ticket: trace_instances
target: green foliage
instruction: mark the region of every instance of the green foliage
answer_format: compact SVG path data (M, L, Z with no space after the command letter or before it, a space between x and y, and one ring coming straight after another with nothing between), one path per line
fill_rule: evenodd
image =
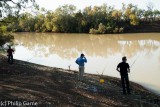
M119 33L123 33L124 32L124 28L122 27L120 28L119 29Z
M35 16L27 12L20 15L19 16L18 20L8 24L7 29L8 31L27 32L50 32L75 33L90 33L94 34L115 33L121 33L125 31L127 31L127 29L133 29L135 25L136 26L139 26L140 22L145 21L157 21L159 20L160 12L159 10L153 10L151 7L147 10L137 9L139 8L135 5L132 4L126 5L124 3L122 9L118 10L112 7L105 4L102 4L104 5L91 7L92 6L86 7L82 10L76 11L76 7L72 5L66 5L59 7L54 11L47 11L47 10L43 8L41 9L37 6L35 7L37 11ZM12 17L8 17L4 19L7 20L14 19L13 15Z
M119 28L117 26L113 31L113 33L119 33Z
M100 33L97 29L91 28L89 32L91 34L99 34Z
M138 18L135 16L137 15L131 14L129 17L131 21L130 22L131 25L138 25L139 23Z
M107 27L106 28L107 33L112 33L113 29L113 28L109 26Z
M0 33L0 46L4 45L6 42L12 42L14 38L13 35Z
M91 28L89 32L89 33L94 34L104 34L106 32L106 28L101 22L98 27L98 29Z
M0 46L4 45L7 42L12 42L14 38L13 35L9 34L8 31L20 31L18 30L25 31L32 31L30 30L34 31L33 26L32 28L33 24L32 24L34 20L33 19L27 20L26 19L30 19L26 17L30 16L27 14L23 14L27 16L22 17L18 18L16 17L20 15L19 14L20 10L25 9L28 4L35 5L35 0L0 0ZM24 18L24 17L27 18L25 19Z
M32 6L36 5L35 0L0 0L0 18L8 16L15 16L19 15L20 10L24 9L29 4L34 5Z
M112 16L116 21L120 21L122 16L122 12L119 10L116 10L112 11Z
M7 33L7 26L0 26L0 46L4 45L6 42L11 42L14 38L12 35L8 34Z
M106 27L101 23L100 22L98 29L99 33L100 33L104 34L106 31Z
M5 25L1 26L0 27L0 34L6 33L7 31L7 26L3 26Z
M115 27L115 30L114 28L113 33L123 33L124 32L124 28L123 27L117 28L119 27Z

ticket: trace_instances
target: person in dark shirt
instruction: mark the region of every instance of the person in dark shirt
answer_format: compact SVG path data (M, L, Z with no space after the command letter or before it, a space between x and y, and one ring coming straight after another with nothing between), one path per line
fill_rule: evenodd
M126 94L126 89L127 87L127 91L129 95L130 94L129 81L128 73L130 72L130 67L128 63L126 63L127 59L125 56L123 57L122 58L122 62L117 65L117 71L120 72L121 77L121 81L123 90L123 94ZM124 87L126 86L126 88Z
M14 50L10 48L12 47L10 45L9 48L7 51L8 55L7 54L8 58L8 63L14 64L13 63L13 54Z

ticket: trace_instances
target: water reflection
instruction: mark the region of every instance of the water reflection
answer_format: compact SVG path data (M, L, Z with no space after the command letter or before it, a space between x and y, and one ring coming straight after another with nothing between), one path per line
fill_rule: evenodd
M27 49L35 52L35 56L47 57L52 54L56 54L60 56L62 58L69 59L77 57L78 54L82 52L87 53L88 56L92 57L94 56L107 58L109 56L114 55L118 53L127 54L128 57L132 57L139 52L147 51L146 52L147 56L152 55L152 51L153 52L159 49L160 43L160 37L155 34L145 34L138 34L138 38L137 39L137 34L133 34L127 35L129 34L117 35L95 35L79 34L81 35L73 34L54 34L46 33L42 34L36 33L17 33L15 37L15 43L21 45L22 45L27 48Z
M100 35L78 34L64 34L42 33L15 33L15 41L16 47L15 58L27 61L26 60L30 59L30 62L51 66L66 68L68 68L68 65L71 65L71 69L77 70L77 65L75 64L75 60L82 52L86 54L88 61L86 68L86 72L90 73L94 73L103 71L106 66L104 74L114 76L119 78L119 75L115 69L117 65L121 60L121 57L125 55L128 57L128 61L130 65L134 62L134 60L138 58L136 62L132 67L130 76L131 80L141 83L150 84L155 87L153 88L160 93L159 74L160 76L160 33L136 34L120 34L110 35L112 34L104 35Z

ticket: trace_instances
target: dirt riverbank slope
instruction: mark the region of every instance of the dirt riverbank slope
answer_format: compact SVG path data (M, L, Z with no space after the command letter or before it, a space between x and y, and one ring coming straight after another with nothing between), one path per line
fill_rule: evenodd
M37 102L35 107L55 107L59 106L64 107L79 107L83 106L88 107L140 107L160 107L160 97L150 92L141 86L135 83L131 82L131 87L132 91L131 95L123 95L121 91L120 79L108 76L104 76L105 82L104 84L100 84L98 75L89 74L85 74L85 79L82 83L77 80L77 71L73 71L65 70L60 68L56 68L39 65L18 60L14 60L14 64L8 64L6 57L0 55L0 98L1 104L5 101L12 101L14 102L18 100L17 105L20 103L25 101L30 102ZM11 104L10 107L14 107ZM31 106L26 106L29 107Z

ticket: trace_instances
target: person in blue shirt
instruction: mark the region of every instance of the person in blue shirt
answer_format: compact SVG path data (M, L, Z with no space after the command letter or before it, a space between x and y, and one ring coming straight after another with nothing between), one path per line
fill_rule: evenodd
M86 62L87 64L87 60L84 54L81 54L79 58L77 58L76 62L75 60L76 64L80 65L79 66L78 80L80 81L83 81L83 77L85 66L84 68L85 64Z

